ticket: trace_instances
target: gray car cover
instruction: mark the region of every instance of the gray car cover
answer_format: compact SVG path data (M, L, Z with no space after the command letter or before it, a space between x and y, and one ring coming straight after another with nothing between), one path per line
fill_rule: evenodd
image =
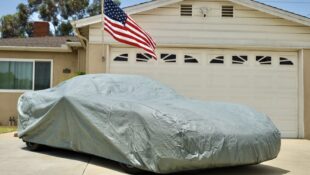
M279 152L281 143L281 137L278 130L267 116L246 106L215 102L207 102L189 99L179 95L173 90L164 86L157 82L142 76L128 75L117 75L103 74L101 75L92 75L80 76L67 81L51 89L26 93L20 97L18 104L19 120L19 135L24 141L82 152L102 157L133 166L140 169L160 173L169 173L189 170L233 166L256 164L276 158Z

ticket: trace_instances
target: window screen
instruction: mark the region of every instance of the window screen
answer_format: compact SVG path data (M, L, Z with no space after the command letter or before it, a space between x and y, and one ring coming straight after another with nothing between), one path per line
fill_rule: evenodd
M51 76L51 62L35 62L35 85L34 90L41 90L50 88Z

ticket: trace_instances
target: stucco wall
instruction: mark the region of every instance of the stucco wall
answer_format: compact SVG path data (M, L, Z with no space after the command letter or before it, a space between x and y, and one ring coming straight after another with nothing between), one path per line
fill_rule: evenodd
M78 71L82 72L86 72L86 49L79 49L78 52Z
M77 53L58 53L36 52L22 52L0 51L0 58L8 58L21 59L19 58L28 59L49 59L53 60L53 86L54 86L74 76L78 68ZM14 116L16 117L17 115L16 107L18 98L22 94L18 93L8 93L0 92L0 123L7 126L9 117ZM62 70L66 68L72 69L70 74L64 74Z
M305 137L308 139L310 139L310 50L305 50L304 53L304 81L305 99L305 105L304 107L305 111L304 111L305 113L304 117L305 117L304 121L305 127Z
M94 74L107 72L106 71L105 61L103 59L103 55L106 53L102 50L104 50L104 46L101 44L90 44L87 46L87 50L86 67L86 72L89 74Z

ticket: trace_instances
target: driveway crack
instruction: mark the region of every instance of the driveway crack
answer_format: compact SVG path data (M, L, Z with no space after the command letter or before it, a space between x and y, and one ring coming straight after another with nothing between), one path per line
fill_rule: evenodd
M90 156L83 171L82 175L84 175L88 166L92 159L92 156Z

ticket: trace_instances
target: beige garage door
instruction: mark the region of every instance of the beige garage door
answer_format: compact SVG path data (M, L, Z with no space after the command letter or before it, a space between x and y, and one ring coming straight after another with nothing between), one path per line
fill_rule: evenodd
M151 60L150 56L136 49L130 48L111 48L110 65L110 73L135 74L145 75L157 80L175 89L181 94L193 98L211 101L220 101L238 103L248 105L270 116L281 132L283 137L294 138L298 138L298 54L295 52L263 52L257 51L223 50L191 49L158 49L157 53L158 57L158 61Z

